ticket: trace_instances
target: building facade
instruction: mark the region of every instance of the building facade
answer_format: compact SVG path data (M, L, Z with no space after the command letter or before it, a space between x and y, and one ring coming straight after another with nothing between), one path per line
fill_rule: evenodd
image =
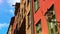
M13 22L14 24L15 17L12 17L10 23L7 34L12 34L12 28L13 30L12 26L13 28Z
M32 10L34 17L34 34L60 34L60 27L59 23L60 25L60 21L59 18L60 20L60 15L58 15L60 12L59 11L60 5L60 1L59 3L60 0L36 0L32 0L32 6L33 12Z
M15 16L11 18L10 24L8 30L7 34L14 34L17 24L18 14L19 9L20 11L19 6L20 8L20 3L16 3L16 4L12 6L15 6L15 13L14 11Z
M59 15L60 13L59 9L60 11L60 1L59 3L60 0L21 0L21 2L20 3L16 3L15 8L15 14L14 12L15 16L11 18L14 20L11 20L12 25L11 23L8 29L8 34L60 34L60 15ZM12 21L13 21L13 22L12 23Z
M11 32L11 34L33 34L33 26L31 26L31 24L34 25L32 23L33 20L32 20L31 14L32 15L31 12L32 12L31 8L30 8L31 6L30 5L31 5L31 3L30 0L21 0L21 2L20 3L17 3L14 5L15 6L15 12L14 13L15 15L14 17L16 18L14 20L13 22L10 22L14 24L12 25L12 31L10 31L9 29L11 29L11 24L8 30L9 30L9 33L8 34L10 34L10 32ZM31 29L32 29L32 32ZM32 28L31 28L32 27Z
M33 32L31 31L33 28L30 28L34 26L31 26L33 20L32 20L31 14L32 15L31 12L33 11L31 10L30 6L31 7L30 5L31 5L31 3L30 0L21 0L21 2L20 2L20 12L22 14L22 17L21 17L22 19L20 19L22 22L20 24L22 23L22 25L20 25L21 27L20 28L22 28L20 31L21 31L21 33L23 33L23 28L25 32L24 34L31 34ZM24 25L23 25L24 24ZM23 26L23 27L22 27ZM24 28L25 27L25 28Z

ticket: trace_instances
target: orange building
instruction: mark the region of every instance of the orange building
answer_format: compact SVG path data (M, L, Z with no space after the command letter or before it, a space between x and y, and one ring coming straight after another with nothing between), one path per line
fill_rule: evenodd
M32 9L34 10L32 10L34 17L34 34L40 34L38 33L43 34L60 34L60 24L59 26L60 22L60 14L59 16L60 12L60 0L32 0Z

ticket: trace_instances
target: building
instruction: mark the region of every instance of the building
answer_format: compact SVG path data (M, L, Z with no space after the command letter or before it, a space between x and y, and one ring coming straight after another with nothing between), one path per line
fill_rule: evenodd
M14 11L15 16L11 18L10 24L8 30L7 34L14 34L15 28L16 30L17 23L18 19L17 21L18 17L18 13L20 9L19 6L20 8L20 3L15 3L17 4L13 6L15 6L15 13Z
M15 6L15 10L14 15L15 13L15 19L13 24L12 33L13 34L15 34L17 32L15 31L18 23L18 18L19 20L18 16L19 18L20 7L20 3L17 3L13 6ZM17 31L18 31L18 30L17 29Z
M30 0L21 0L21 2L20 3L17 3L14 5L13 6L15 6L15 11L14 14L16 15L14 16L15 18L14 18L14 21L10 23L13 23L12 28L11 28L11 24L10 25L9 29L8 29L9 31L8 32L10 31L11 32L11 34L33 34L33 23L32 22L33 22L33 19L32 19L33 17L31 17L33 15L31 14L32 10L31 10L32 8L30 8L32 5L31 5L31 1ZM9 30L10 28L13 29L11 31ZM8 34L10 34L9 32ZM32 26L31 26L32 25Z
M60 0L47 0L49 1L45 0L32 0L32 9L34 10L32 10L34 17L34 34L60 34L60 24L59 26L60 22L60 17L59 13L60 13L59 11L60 7L60 1L59 3Z
M21 2L20 3L16 3L15 8L15 14L14 12L15 16L11 18L13 19L11 21L12 25L11 23L8 29L8 34L60 34L60 14L59 16L60 12L59 9L60 11L59 7L60 9L60 1L59 3L60 0L47 0L49 1L45 0L21 0ZM12 21L13 21L13 22L12 23Z
M12 17L10 23L7 34L12 34L12 29L15 18L16 17Z
M34 18L30 16L33 15L31 13L32 11L30 7L31 7L31 3L30 0L21 0L20 5L20 10L19 15L21 15L21 18L18 20L21 20L21 22L19 22L19 34L21 33L22 34L32 34L30 33L34 34L31 32L34 32L30 30L33 30L33 26L31 26L31 25L33 21L33 19L31 18ZM24 32L25 33L23 33L23 32Z

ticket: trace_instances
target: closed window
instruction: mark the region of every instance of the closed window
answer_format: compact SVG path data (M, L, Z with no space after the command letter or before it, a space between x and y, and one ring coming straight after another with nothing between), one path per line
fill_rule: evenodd
M38 4L38 0L34 0L34 11L36 12L37 11L39 7Z
M36 34L41 34L42 30L41 21L39 21L36 25Z

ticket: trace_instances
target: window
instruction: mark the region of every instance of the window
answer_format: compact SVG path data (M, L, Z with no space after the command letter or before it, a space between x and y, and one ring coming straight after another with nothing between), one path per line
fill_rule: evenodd
M31 23L31 14L29 10L28 19L28 29L30 27Z
M18 18L17 16L17 21L19 24L20 14L20 9L18 9L18 14L17 12Z
M24 4L24 14L26 11L26 1Z
M36 25L36 34L41 34L42 30L41 21L39 21Z
M23 19L23 9L21 9L20 14L21 19Z
M18 17L21 17L19 16L20 14L20 9L18 9Z
M16 29L14 30L14 34L17 34L18 30L17 28L19 28L17 26L19 25L16 25Z
M22 16L21 14L23 20L23 8L21 12Z
M27 7L29 4L30 0L27 0Z
M34 0L34 11L36 12L39 6L38 5L38 0Z
M20 14L18 15L19 17L18 19L20 22L21 19L21 15L20 11L21 13L20 8L18 13ZM20 19L20 20L19 20L19 19Z
M49 34L58 34L58 29L56 20L54 8L54 5L52 5L48 10L45 15L46 15L47 22L48 24Z

